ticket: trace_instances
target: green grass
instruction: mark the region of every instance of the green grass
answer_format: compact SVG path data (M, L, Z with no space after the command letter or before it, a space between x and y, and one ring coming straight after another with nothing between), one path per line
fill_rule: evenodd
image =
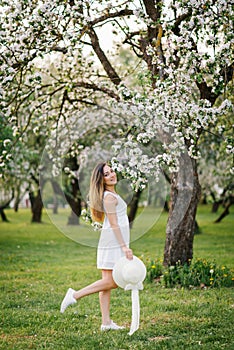
M144 290L140 292L141 308L141 316L140 329L130 337L128 333L131 320L131 298L129 293L119 289L113 291L111 307L112 318L118 323L127 326L125 331L100 333L100 315L98 295L93 295L80 300L78 304L67 309L64 314L60 314L59 307L64 294L69 286L78 289L99 278L100 273L96 268L96 248L79 244L65 236L51 222L45 212L43 216L43 224L30 224L30 211L21 209L18 214L9 209L6 213L11 223L0 223L1 273L1 310L0 349L15 350L38 349L62 350L69 349L97 350L157 349L234 349L234 343L232 330L234 305L232 288L202 289L187 290L183 289L165 289L154 284L144 283ZM210 214L210 207L200 206L198 213L198 220L202 233L194 237L194 257L207 259L233 268L233 212L219 224L212 224L217 215ZM163 213L147 233L132 243L134 254L144 258L162 258L165 239L166 214ZM58 221L67 214L61 211ZM144 230L144 218L141 222L141 229ZM150 209L146 216L152 216L152 209ZM136 229L140 229L140 225Z

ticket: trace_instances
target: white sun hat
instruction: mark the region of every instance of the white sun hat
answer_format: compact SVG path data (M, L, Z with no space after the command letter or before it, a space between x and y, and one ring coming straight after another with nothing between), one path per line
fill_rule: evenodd
M140 311L139 294L138 290L143 290L143 282L146 276L146 268L144 264L140 259L135 256L134 255L132 260L127 259L126 257L122 257L115 265L113 269L113 279L117 285L125 290L131 290L132 304L132 320L129 335L132 335L139 327Z

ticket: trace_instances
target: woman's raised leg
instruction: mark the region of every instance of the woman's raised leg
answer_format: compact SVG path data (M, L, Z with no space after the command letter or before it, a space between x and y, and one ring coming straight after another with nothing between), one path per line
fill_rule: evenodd
M112 270L102 270L102 279L99 280L77 291L73 290L74 289L69 288L62 302L60 310L63 313L68 306L75 303L77 300L84 297L94 293L101 292L109 291L112 289L117 288L117 286L113 279L112 274ZM109 297L105 296L104 299L107 298L107 301Z
M77 291L73 294L73 297L77 300L85 296L95 293L103 291L107 291L112 289L117 288L117 286L113 279L112 274L112 270L102 270L102 279L99 280Z

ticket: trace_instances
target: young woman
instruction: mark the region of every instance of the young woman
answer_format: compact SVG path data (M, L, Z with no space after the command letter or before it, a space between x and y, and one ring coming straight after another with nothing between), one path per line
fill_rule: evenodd
M115 192L115 186L117 182L117 178L116 174L107 163L101 162L94 169L91 176L89 197L91 214L94 221L103 222L103 225L99 241L97 253L97 268L102 270L102 278L95 282L77 291L71 288L69 288L62 302L60 312L63 313L68 306L75 303L81 298L91 294L99 292L100 305L102 316L102 321L101 330L107 330L111 329L116 330L124 328L119 326L110 319L110 298L112 289L117 288L112 276L112 271L116 262L123 256L129 259L133 259L133 253L129 246L130 235L129 232L129 223L127 215L127 205L119 195Z

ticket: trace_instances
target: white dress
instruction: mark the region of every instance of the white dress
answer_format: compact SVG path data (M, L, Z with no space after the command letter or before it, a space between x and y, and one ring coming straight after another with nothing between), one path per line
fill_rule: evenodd
M98 245L97 256L97 269L103 269L112 270L115 264L124 254L116 237L111 227L108 219L106 215L105 216L104 221ZM129 222L127 214L127 206L124 200L118 195L112 192L106 191L104 193L104 199L107 194L110 194L116 198L118 202L116 206L116 213L118 222L122 235L124 241L127 247L129 247L130 233L129 226Z

